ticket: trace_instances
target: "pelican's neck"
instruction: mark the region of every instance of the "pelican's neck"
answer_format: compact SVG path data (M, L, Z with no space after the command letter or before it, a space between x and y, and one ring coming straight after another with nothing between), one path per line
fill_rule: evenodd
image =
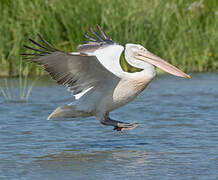
M120 58L121 54L124 49L124 47L120 45L112 45L102 48L99 49L94 52L94 54L102 65L108 70L114 74L115 75L121 78L133 77L142 77L142 76L150 80L156 75L155 67L152 65L148 63L138 60L135 59L127 56L126 51L125 52L125 58L128 63L133 66L139 68L143 69L144 70L140 72L130 73L124 72L121 67L120 62Z
M131 56L128 56L128 53L127 55L125 51L125 58L128 63L132 66L138 68L143 69L142 71L134 73L132 73L132 76L138 76L142 77L143 76L148 79L150 79L150 80L154 78L156 74L156 70L155 66L152 65L152 64L144 62L145 61L141 61L136 59Z
M146 63L147 64L142 64L144 65L140 67L142 70L143 68L143 70L139 72L132 73L131 72L132 76L139 77L144 77L145 79L152 80L156 75L156 70L155 66L154 66L150 64ZM134 66L134 64L130 64L133 66Z
M124 49L124 47L120 45L112 45L102 48L99 49L94 52L95 55L100 62L104 67L115 75L121 78L124 76L124 73L119 63L120 58L121 54Z

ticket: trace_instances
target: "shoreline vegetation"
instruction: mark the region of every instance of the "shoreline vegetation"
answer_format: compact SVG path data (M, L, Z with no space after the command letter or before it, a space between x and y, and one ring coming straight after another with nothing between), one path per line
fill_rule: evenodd
M0 77L31 76L42 76L46 75L42 68L34 64L28 62L21 57L20 53L31 53L22 46L29 44L28 37L37 41L37 33L41 34L44 38L56 47L65 51L75 51L77 46L86 39L82 36L89 31L89 28L99 24L104 30L114 41L124 45L127 43L137 43L142 45L150 51L156 54L181 69L187 72L199 72L218 71L218 52L216 49L218 46L218 1L214 0L182 0L178 1L170 0L138 0L134 1L130 0L91 0L85 0L81 1L75 0L39 0L35 1L23 0L16 1L12 0L1 0L0 5L0 14L1 18L0 25ZM135 71L135 69L127 65L122 55L121 64L126 71ZM22 64L22 72L19 71Z

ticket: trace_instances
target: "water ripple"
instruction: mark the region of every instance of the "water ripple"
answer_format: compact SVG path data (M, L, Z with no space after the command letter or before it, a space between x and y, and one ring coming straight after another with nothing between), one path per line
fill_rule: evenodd
M21 104L17 101L5 101L0 95L0 179L121 179L218 179L218 146L217 142L218 138L218 113L217 109L218 105L218 84L214 83L218 78L218 74L193 74L193 80L188 80L175 78L171 76L162 76L158 78L141 94L130 104L113 112L111 116L129 122L138 122L140 125L135 130L126 132L118 132L112 131L112 128L101 125L95 118L58 119L49 121L46 120L47 116L58 106L72 101L73 99L68 92L61 87L44 83L33 88L30 101Z

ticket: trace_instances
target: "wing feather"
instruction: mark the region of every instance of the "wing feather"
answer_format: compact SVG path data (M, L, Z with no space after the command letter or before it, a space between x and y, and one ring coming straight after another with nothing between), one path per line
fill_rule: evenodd
M29 46L23 46L29 49L36 51L38 53L28 54L21 54L23 55L30 56L29 59L33 62L42 65L43 67L58 84L61 84L69 88L73 95L76 95L92 87L98 86L103 84L108 81L112 81L114 79L120 79L109 71L100 63L96 57L78 53L67 53L50 47L54 46L48 46L47 41L42 40L42 36L39 36L41 40L44 45L38 43L32 40L29 40L36 46L41 49L37 49Z
M122 70L119 63L119 57L123 50L123 47L114 42L110 37L105 34L99 25L96 25L96 29L100 32L98 33L92 28L90 28L91 36L87 34L84 36L90 41L86 41L85 44L79 45L76 53L67 53L57 49L47 41L40 35L38 33L38 36L41 41L41 44L31 39L28 40L34 45L34 47L28 46L23 46L26 48L35 52L33 53L26 53L22 54L32 61L43 66L43 67L57 83L66 86L71 91L73 95L79 95L75 97L79 97L89 90L95 87L100 86L107 86L108 82L111 83L118 80L123 77L124 72Z
M91 41L85 41L85 44L79 45L77 48L78 51L81 52L90 52L94 51L99 48L105 46L114 45L118 43L116 43L108 36L104 32L99 25L96 25L96 29L98 30L100 34L99 34L92 28L90 28L90 33L91 31L92 36L91 36L87 34L83 35L89 40Z

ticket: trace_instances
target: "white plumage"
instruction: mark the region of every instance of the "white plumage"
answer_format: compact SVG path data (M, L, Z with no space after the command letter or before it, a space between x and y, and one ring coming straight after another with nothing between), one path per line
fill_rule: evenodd
M156 66L170 73L178 76L191 78L191 77L155 55L146 50L143 46L135 44L126 44L125 49L125 58L128 63L133 66L142 69L142 71L133 73L124 72L120 65L120 57L124 49L124 47L112 41L112 39L106 35L97 24L97 28L101 35L100 35L91 28L91 32L95 37L95 38L89 35L85 35L90 41L78 46L77 52L67 53L56 49L39 35L42 42L42 45L30 39L33 44L37 45L40 49L32 48L34 47L24 46L27 48L36 51L36 53L22 55L34 56L29 58L34 62L41 64L44 68L58 84L65 85L72 93L75 97L76 100L70 104L59 107L47 118L63 117L67 118L82 117L95 116L102 124L107 125L114 126L114 130L126 130L135 128L139 124L135 123L124 123L120 121L113 120L109 118L109 112L132 101L150 82L156 74L155 67Z

